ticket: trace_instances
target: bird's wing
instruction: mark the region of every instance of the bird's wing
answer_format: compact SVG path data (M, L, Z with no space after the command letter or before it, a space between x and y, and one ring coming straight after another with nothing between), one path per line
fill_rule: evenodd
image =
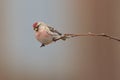
M61 35L63 34L59 32L52 27L48 26L49 30L52 32L54 32L60 35Z

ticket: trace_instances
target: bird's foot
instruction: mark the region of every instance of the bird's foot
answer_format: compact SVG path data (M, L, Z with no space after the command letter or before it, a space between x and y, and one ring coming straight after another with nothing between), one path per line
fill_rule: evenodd
M51 39L55 42L58 40L55 38Z

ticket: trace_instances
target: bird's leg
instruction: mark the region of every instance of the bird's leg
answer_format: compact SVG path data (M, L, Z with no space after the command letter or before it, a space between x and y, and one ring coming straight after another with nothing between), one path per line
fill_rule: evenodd
M39 47L44 47L46 45L42 43L43 44Z

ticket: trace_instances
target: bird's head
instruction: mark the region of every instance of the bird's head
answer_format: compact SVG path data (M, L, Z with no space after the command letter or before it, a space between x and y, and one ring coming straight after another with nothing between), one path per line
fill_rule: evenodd
M32 25L33 27L33 29L37 32L38 31L41 24L40 22L36 22Z

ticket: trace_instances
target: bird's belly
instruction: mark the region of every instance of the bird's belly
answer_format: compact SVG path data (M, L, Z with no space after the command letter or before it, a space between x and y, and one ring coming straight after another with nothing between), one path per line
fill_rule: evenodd
M38 33L40 34L36 34L36 36L37 40L46 45L52 42L53 41L53 37L45 32L44 31L44 35L42 31L42 34Z
M47 37L49 38L45 38L39 39L40 42L46 45L52 42L52 37Z

